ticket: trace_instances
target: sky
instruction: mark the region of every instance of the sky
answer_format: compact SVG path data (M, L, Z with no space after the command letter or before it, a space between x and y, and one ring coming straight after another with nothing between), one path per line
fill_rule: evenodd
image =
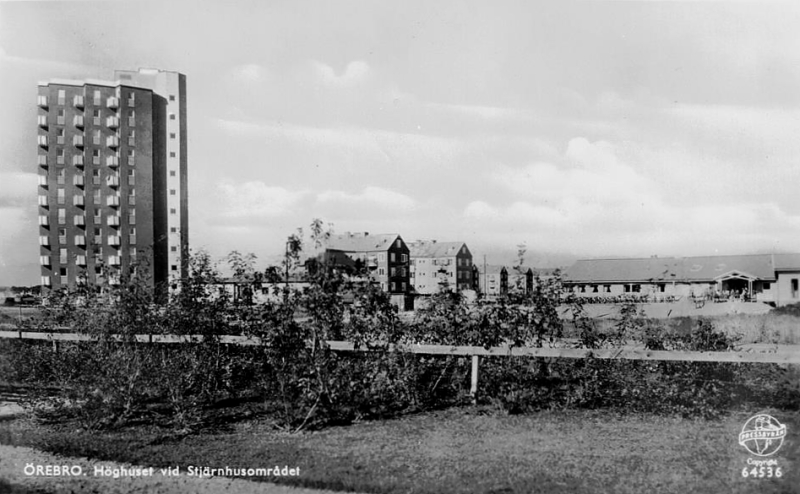
M285 237L317 217L337 232L399 233L407 240L465 241L476 258L499 262L524 243L529 264L553 268L579 258L713 255L800 251L800 29L800 2L646 1L250 1L143 2L122 0L105 2L0 2L0 285L38 283L36 102L37 82L57 78L110 79L115 69L159 68L187 75L190 247L220 258L232 250L254 253L265 266L284 250Z

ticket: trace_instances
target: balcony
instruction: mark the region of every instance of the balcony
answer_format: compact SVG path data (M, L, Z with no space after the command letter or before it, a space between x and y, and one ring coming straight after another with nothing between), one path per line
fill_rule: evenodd
M115 129L119 127L119 118L114 116L111 116L107 118L106 123L107 127L110 128Z
M108 136L106 140L106 144L108 147L115 148L119 147L119 138L116 136Z
M85 217L82 215L75 215L74 218L74 225L79 226L85 226Z
M77 135L73 136L73 145L77 147L83 147L84 145L84 137L81 135Z
M85 206L85 201L84 196L80 195L76 195L74 196L73 197L73 204L74 206L83 207Z
M109 97L107 100L107 107L110 109L115 109L119 108L119 98L115 97Z
M38 155L37 159L38 165L47 168L48 164L47 155Z
M109 285L115 286L121 284L119 275L114 274L110 274L112 275L109 275L108 280ZM118 265L120 264L115 264Z
M109 187L113 187L115 188L119 187L119 177L117 176L108 176L107 179L107 184Z
M102 216L96 215L97 216L93 216L93 224L96 225L101 225L102 223Z
M84 127L84 117L81 115L75 115L73 119L73 123L75 127L82 128Z
M47 176L45 175L39 175L38 178L38 185L46 188L48 185Z
M136 204L136 196L132 195L129 195L128 198L128 205L131 206L135 206Z
M86 245L86 241L85 236L80 235L76 235L74 238L75 244L77 246L84 246Z
M50 225L49 218L49 217L44 215L40 215L38 220L39 226L47 227Z
M135 127L135 118L133 117L128 117L128 126L131 127Z
M108 226L114 226L116 227L120 225L120 217L117 215L112 215L107 217L107 222Z
M86 256L84 255L79 255L77 256L76 257L76 265L81 266L86 266Z
M38 115L37 118L37 122L38 126L44 129L48 129L48 122L47 115Z
M49 207L48 196L43 195L39 195L41 196L38 196L38 205L42 207Z
M73 156L73 165L79 167L83 167L84 165L84 156L82 155L77 155Z
M130 236L129 234L129 244L134 245L138 242L136 242L137 239L135 234L131 234Z
M108 196L106 201L107 205L108 206L115 207L119 207L119 197L117 196Z
M46 135L38 135L37 138L38 145L43 148L48 148L48 140Z
M108 264L112 266L119 266L121 263L121 257L119 256L109 256L108 260Z
M51 261L50 256L44 255L42 256L40 256L40 265L43 266L51 266Z
M75 107L80 108L84 108L84 96L80 95L75 95L73 99L73 103Z
M47 287L51 286L51 282L50 277L44 276L43 275L40 279L40 284Z
M119 160L117 156L107 156L106 159L106 165L109 167L115 168L119 166Z
M39 239L39 245L45 247L49 247L50 244L48 236L40 236Z
M48 108L48 97L45 95L38 95L37 98L37 106L41 107L42 108Z
M83 187L85 184L85 180L84 175L75 175L73 178L73 185L80 187Z
M108 236L108 245L113 246L119 246L120 244L120 236Z

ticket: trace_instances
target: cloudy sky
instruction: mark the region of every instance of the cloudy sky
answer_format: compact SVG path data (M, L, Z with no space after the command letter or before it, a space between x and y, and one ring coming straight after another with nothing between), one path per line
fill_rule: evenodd
M109 78L116 68L158 67L188 75L190 244L219 256L233 249L255 252L264 262L282 250L285 236L319 216L337 231L399 232L405 239L465 240L476 255L498 253L524 242L536 264L558 264L575 257L728 254L800 250L800 29L800 7L796 2L548 1L318 1L0 3L0 283L37 283L36 82L52 78Z

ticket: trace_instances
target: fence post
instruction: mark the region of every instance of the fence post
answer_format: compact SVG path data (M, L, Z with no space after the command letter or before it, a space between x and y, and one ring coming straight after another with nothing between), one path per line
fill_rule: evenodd
M479 355L473 355L472 358L471 383L471 390L470 392L472 399L473 404L477 404L478 373L479 369Z
M58 353L59 349L59 344L58 340L54 339L53 338L52 343L54 353Z

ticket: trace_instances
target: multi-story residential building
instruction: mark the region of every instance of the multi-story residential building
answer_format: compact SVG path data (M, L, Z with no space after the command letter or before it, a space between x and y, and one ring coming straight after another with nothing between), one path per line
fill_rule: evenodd
M525 266L521 266L517 265L507 269L507 291L513 293L523 293L527 294L532 293L534 277L534 272L532 268Z
M185 76L171 71L142 70L137 72L118 72L116 81L86 80L53 80L39 84L37 103L39 192L40 261L43 287L51 289L73 287L78 283L118 282L121 274L136 261L143 268L154 286L185 275L188 249L188 219L186 185L186 139Z
M332 235L328 240L325 247L325 261L337 263L352 262L352 265L364 270L371 281L378 284L382 289L390 294L393 302L399 307L404 308L409 306L408 295L410 291L409 248L399 234L383 234L371 235L367 232L361 233L347 233L339 235Z
M439 242L432 240L430 241L418 241L409 243L411 262L410 268L411 276L411 281L417 294L426 295L436 293L448 287L457 290L473 290L473 261L472 254L464 242Z
M480 279L479 284L480 291L487 296L494 297L508 293L508 271L504 266L488 265L478 265L478 270Z

